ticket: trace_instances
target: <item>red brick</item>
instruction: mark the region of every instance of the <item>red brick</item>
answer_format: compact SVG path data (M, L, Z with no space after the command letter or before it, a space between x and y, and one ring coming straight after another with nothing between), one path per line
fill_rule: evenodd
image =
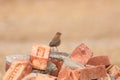
M86 64L91 57L93 56L93 52L83 43L81 44L74 50L70 56L71 59L78 62L82 64Z
M62 61L55 59L53 60L52 58L51 62L55 64L58 69L59 72L61 68L62 67L63 61Z
M21 59L25 60L29 60L29 56L27 55L13 55L9 56L6 56L6 63L5 70L7 71L14 60L19 59L23 60Z
M69 68L65 68L61 70L58 77L59 77L59 80L88 80L95 79L99 79L104 77L104 79L107 75L105 68L105 66L103 65L99 65L101 66L87 66L87 68L82 69L78 69L72 70ZM60 76L61 75L63 76Z
M57 78L53 76L47 74L35 73L31 73L29 74L22 79L23 80L56 80Z
M39 69L42 70L46 70L47 65L50 52L50 47L48 46L43 45L39 44L35 44L35 46L34 44L31 52L30 57L30 58L33 68Z
M41 73L37 74L36 78L34 79L37 80L57 80L57 78L53 76L45 74L39 74Z
M97 79L104 77L108 76L107 75L107 71L106 73L105 66L103 65L99 65L101 66L94 66L93 68L93 66L85 68L86 69L82 69L79 71L79 75L81 76L79 76L80 80L84 80Z
M35 80L35 79L37 75L37 73L31 73L27 75L21 80Z
M72 79L73 80L81 80L79 79L80 77L80 70L75 69L77 70L72 70L71 75L70 75Z
M110 60L109 60L108 56L98 56L90 58L88 62L87 63L87 64L96 66L99 65L103 65L107 66L111 64Z
M71 69L68 67L66 68L61 69L58 75L58 76L57 80L70 80Z
M119 76L120 78L120 69L117 65L113 65L108 71L108 73L115 77L116 80Z
M3 78L3 80L21 80L25 75L29 74L32 70L32 66L30 65L30 61L26 60L15 60L11 65L9 69L7 71Z

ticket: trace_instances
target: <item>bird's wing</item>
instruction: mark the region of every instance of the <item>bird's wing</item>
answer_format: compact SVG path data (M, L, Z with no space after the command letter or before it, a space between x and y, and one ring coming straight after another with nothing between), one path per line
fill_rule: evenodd
M53 39L50 43L49 45L51 46L55 46L60 43L60 39Z

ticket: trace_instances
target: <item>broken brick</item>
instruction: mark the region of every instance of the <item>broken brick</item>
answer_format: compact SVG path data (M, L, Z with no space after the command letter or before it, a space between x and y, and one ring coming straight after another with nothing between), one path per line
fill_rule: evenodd
M37 73L31 73L27 75L21 80L35 80L35 79L37 75Z
M71 71L71 76L72 80L80 80L80 70L78 69L74 70Z
M92 65L96 66L99 65L103 65L107 66L111 64L110 60L109 60L108 56L95 56L97 57L93 57L89 59L87 63L88 65Z
M13 61L13 62L10 67L7 71L4 77L3 76L3 80L21 80L21 79L32 71L32 66L30 65L30 61L26 60L17 60Z
M55 64L58 69L59 72L62 66L63 62L63 61L55 59L51 59L50 61Z
M93 68L93 66L82 69L79 71L80 77L79 75L80 80L85 80L96 79L103 78L107 76L107 71L106 73L105 66L103 65L99 65L101 66L94 66Z
M30 57L30 58L33 68L40 69L41 70L45 70L47 66L48 60L50 53L50 47L48 46L43 45L39 44L35 44L35 46L34 44L31 52Z
M93 52L83 43L81 44L74 50L70 56L71 59L75 61L85 65L88 61L93 55Z
M7 71L14 60L18 59L23 60L29 60L29 55L12 55L10 56L6 56L6 63L5 70Z
M8 56L6 59L6 68L7 72L6 73L3 77L3 80L119 80L120 74L120 69L119 67L115 65L111 65L110 61L108 57L109 56L101 56L91 57L93 56L93 52L84 44L82 43L75 49L71 55L68 54L70 53L60 52L51 52L49 46L38 44L33 45L32 50L30 54L30 57L29 55L24 57L24 59L22 55L20 56ZM29 57L31 58L26 58Z
M108 73L112 75L112 77L113 75L116 80L119 76L120 78L120 69L117 65L113 65L108 71Z
M58 75L58 76L57 80L70 80L71 69L68 67L61 69Z
M57 78L53 76L46 74L39 74L41 73L37 74L36 78L34 79L37 80L57 80Z
M47 74L35 73L31 73L29 74L22 79L23 80L56 80L57 78L53 76Z

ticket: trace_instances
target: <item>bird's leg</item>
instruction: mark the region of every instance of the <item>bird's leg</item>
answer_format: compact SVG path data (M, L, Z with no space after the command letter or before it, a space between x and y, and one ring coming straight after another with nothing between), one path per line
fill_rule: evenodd
M53 53L54 51L54 46L53 48Z
M53 51L54 53L54 47L50 47L52 53Z
M56 46L57 53L59 51L57 47Z

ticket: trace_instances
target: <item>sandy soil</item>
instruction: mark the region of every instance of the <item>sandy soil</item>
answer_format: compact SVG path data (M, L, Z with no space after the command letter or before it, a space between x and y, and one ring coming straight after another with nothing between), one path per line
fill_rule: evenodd
M107 1L101 0L92 0L88 1L84 0L77 1L56 1L52 0L52 1L47 0L43 1L44 0L39 1L25 0L11 0L13 1L5 0L0 0L0 64L1 68L0 69L0 80L4 74L5 64L5 56L11 55L14 54L29 54L33 43L41 43L47 45L56 32L58 31L62 32L62 43L59 48L61 52L62 51L63 51L71 53L77 45L78 45L83 42L84 43L88 45L93 51L95 56L100 55L105 55L109 56L110 60L114 64L120 65L120 57L119 59L120 53L120 2L119 0L113 1L115 0L105 0Z

